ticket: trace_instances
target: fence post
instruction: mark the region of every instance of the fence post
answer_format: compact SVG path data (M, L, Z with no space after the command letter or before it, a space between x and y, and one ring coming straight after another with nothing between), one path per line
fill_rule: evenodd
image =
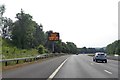
M17 60L16 64L18 64L18 61L20 60Z
M5 61L5 66L7 66L7 61Z
M24 62L27 62L25 58Z
M33 59L30 59L30 63L32 60Z

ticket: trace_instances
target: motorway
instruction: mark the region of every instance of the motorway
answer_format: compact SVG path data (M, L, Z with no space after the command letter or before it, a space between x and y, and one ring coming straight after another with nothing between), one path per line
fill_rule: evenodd
M112 60L108 60L108 63L103 63L99 62L97 63L92 61L92 57L90 56L85 55L87 54L80 54L78 55L69 55L58 57L48 60L38 63L32 64L25 66L9 70L5 71L3 71L2 76L4 78L118 78L118 61Z

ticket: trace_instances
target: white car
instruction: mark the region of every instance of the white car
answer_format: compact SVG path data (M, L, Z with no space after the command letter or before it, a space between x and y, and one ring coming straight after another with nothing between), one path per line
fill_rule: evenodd
M93 58L93 61L97 62L100 61L107 63L107 55L106 54L101 52L97 52L97 54L96 52Z

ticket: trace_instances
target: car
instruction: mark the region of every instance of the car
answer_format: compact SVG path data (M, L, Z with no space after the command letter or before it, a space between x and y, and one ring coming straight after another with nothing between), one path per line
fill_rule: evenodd
M107 63L107 55L105 53L101 52L97 52L97 54L96 52L93 58L93 61L97 62L100 61Z

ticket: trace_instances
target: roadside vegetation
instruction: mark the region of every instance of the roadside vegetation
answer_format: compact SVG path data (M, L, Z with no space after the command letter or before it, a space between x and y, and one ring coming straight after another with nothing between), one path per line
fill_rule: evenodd
M20 49L10 43L9 40L5 39L2 39L2 58L4 59L8 58L6 59L12 58L16 58L27 57L34 56L38 55L38 53L37 49Z
M107 53L111 55L118 54L116 55L120 55L120 40L117 40L112 43L108 45L107 44L106 51Z
M105 48L104 47L102 48L88 48L84 47L82 48L78 48L78 50L79 52L84 54L89 53L89 54L92 53L101 52L105 52Z
M42 24L40 22L39 24L35 21L33 21L33 17L29 14L24 12L23 8L19 13L16 13L16 17L15 15L16 21L14 21L11 19L3 16L5 12L6 9L4 5L0 5L0 31L1 47L2 49L0 55L2 55L2 58L5 59L18 58L27 57L31 57L36 56L40 54L48 53L48 54L53 52L52 46L53 42L48 40L48 34L53 32L52 30L48 31L45 32L43 29L44 28ZM62 42L62 39L58 40L60 41L54 41L54 53L76 53L77 51L77 46L72 42Z
M88 48L84 47L82 48L78 48L78 51L81 53L90 53L103 52L107 53L109 55L113 55L117 54L115 55L120 55L120 40L118 40L114 41L114 42L109 44L105 47L101 48ZM92 57L92 54L91 55Z
M15 15L16 21L14 21L11 19L3 16L5 12L6 9L4 5L0 5L0 39L0 46L1 50L0 51L0 55L1 55L3 59L15 58L30 57L35 56L41 54L48 53L48 54L53 52L53 48L52 47L53 41L49 41L48 38L48 34L53 32L52 30L46 31L44 31L44 26L40 23L35 22L37 21L33 21L33 17L29 14L24 12L24 11L22 8L20 12L16 13L16 17ZM85 47L81 48L77 48L76 44L75 44L72 42L62 42L62 39L58 40L60 41L54 41L54 53L68 53L72 54L81 53L88 53L103 52L107 52L109 54L119 54L120 56L120 40L118 40L110 44L103 48L87 48Z

